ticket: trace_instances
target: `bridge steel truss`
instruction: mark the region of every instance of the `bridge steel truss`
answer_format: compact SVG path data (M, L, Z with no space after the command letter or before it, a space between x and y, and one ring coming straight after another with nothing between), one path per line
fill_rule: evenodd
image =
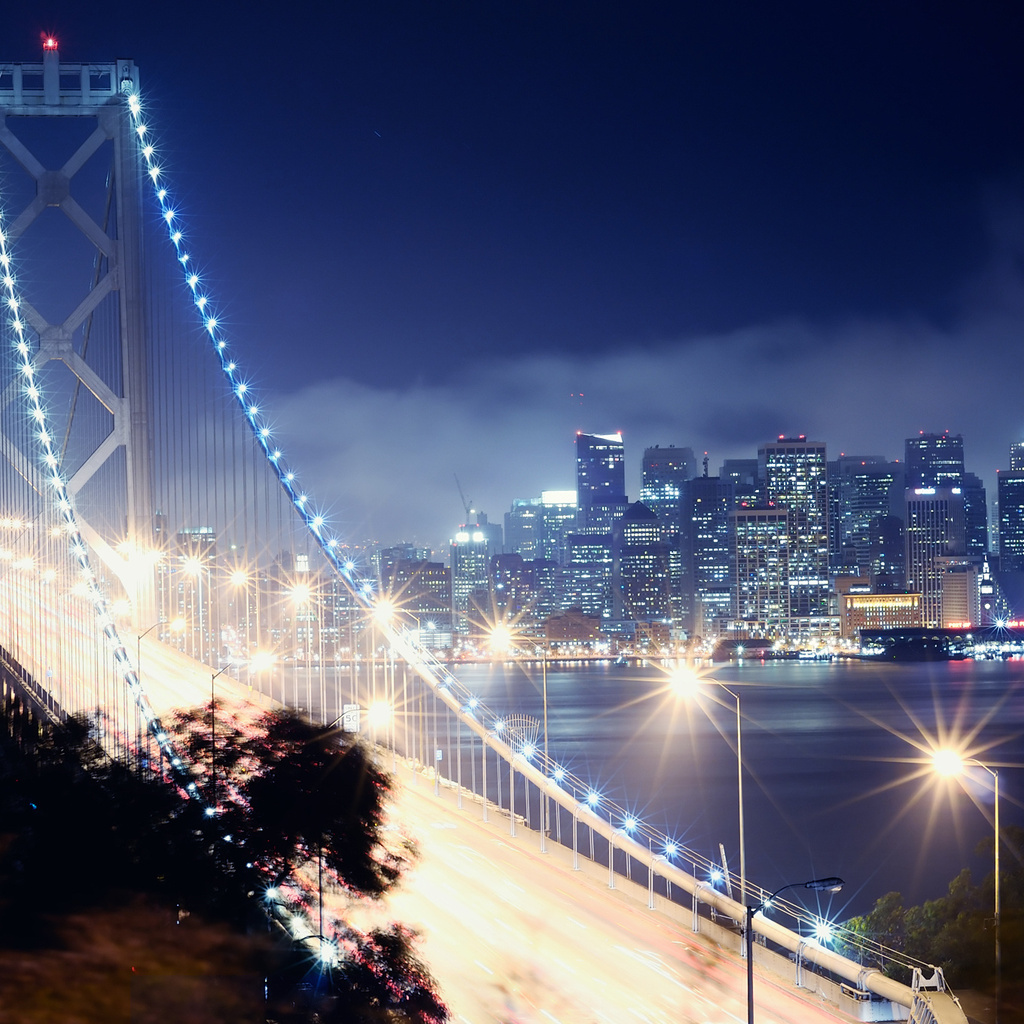
M31 361L37 369L52 361L60 361L111 417L111 428L67 481L68 493L75 496L120 449L124 459L127 540L135 545L152 533L151 439L147 402L146 316L142 266L142 174L130 119L125 116L122 95L127 83L137 90L139 73L131 60L105 64L61 64L57 49L46 49L41 64L0 64L0 143L35 182L35 197L6 227L8 245L20 239L48 208L58 208L89 243L95 257L80 278L91 284L67 316L53 324L29 302L22 300L20 312L38 338L38 348ZM10 118L87 119L96 125L61 167L47 167L7 123ZM88 324L108 295L116 295L120 358L120 380L109 382L72 343L75 332ZM113 154L105 213L100 224L72 194L72 180L109 141ZM126 573L125 564L96 527L79 515L76 522L83 538L124 585L143 620L153 616L151 589L139 586L139 575ZM46 479L9 437L0 433L0 450L36 492L45 493ZM15 397L16 381L0 394L0 407L6 407Z
M36 196L7 229L8 240L18 239L46 208L58 207L98 251L94 285L65 319L53 324L27 303L22 313L40 341L31 363L36 366L59 359L110 414L114 427L66 483L69 494L77 493L117 449L125 453L128 532L133 539L145 536L153 521L146 355L141 339L145 326L141 263L141 184L146 173L156 185L159 171L139 141L146 129L139 115L138 71L130 60L106 64L60 64L56 51L48 51L41 64L0 64L0 141L35 181ZM736 923L745 920L745 907L696 878L697 868L707 866L700 857L680 847L671 858L666 851L667 837L646 830L649 846L637 841L625 826L626 812L606 799L593 807L580 781L556 776L556 764L537 750L514 749L495 731L496 717L474 699L449 671L399 629L383 625L392 646L449 711L491 750L537 790L609 843L609 884L614 886L614 856L616 849L646 868L653 882L655 874L692 895L694 931L699 928L698 902ZM856 993L869 993L907 1011L918 1024L961 1024L966 1018L940 982L907 987L759 914L753 925L756 934L798 957L797 981L804 963L848 981ZM292 508L336 574L368 614L375 608L372 591L343 558L336 539L327 536L324 520L287 469L228 352L216 319L204 311L205 298L196 301L213 349L255 441L278 480ZM57 169L47 169L5 123L9 116L94 118L97 126L73 156ZM70 337L108 294L117 293L122 375L115 390L75 350ZM71 195L70 180L101 145L110 140L115 148L110 200L116 208L116 236L89 216ZM137 702L146 712L147 729L164 743L158 721L150 713L136 673L112 623L100 624ZM80 522L81 534L135 597L137 623L153 616L139 609L142 599L99 531ZM0 433L0 452L38 493L46 492L46 479L14 441ZM194 296L197 290L164 189L156 192L177 255ZM0 396L0 411L12 402L17 388L12 384ZM689 861L694 871L686 871L672 860ZM859 1013L855 1000L847 1012Z

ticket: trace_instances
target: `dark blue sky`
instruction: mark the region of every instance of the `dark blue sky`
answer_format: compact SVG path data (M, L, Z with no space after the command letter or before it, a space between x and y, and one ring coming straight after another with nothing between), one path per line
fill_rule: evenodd
M1024 178L1022 18L1005 4L968 4L377 2L238 6L184 2L160 8L115 2L85 14L80 4L39 3L5 13L3 60L38 60L40 30L57 33L64 61L135 59L169 179L181 196L196 251L260 380L273 392L296 459L354 534L441 543L462 512L451 474L496 519L515 497L571 485L574 430L625 431L633 496L643 446L674 443L711 451L712 467L780 433L808 433L839 450L902 456L902 439L922 429L964 432L969 465L991 484L1009 443L1024 437L1018 370L1024 294L1021 284ZM374 468L388 458L422 499L414 520L398 489Z

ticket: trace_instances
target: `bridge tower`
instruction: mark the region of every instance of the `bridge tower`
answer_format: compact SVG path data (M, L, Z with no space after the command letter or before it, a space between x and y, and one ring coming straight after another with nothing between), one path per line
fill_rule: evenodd
M81 534L108 570L122 582L136 623L147 625L156 615L154 573L138 555L152 547L154 528L151 427L149 415L142 219L143 175L138 138L131 125L126 96L138 90L138 71L131 60L102 64L61 63L55 39L47 39L41 63L0 64L0 143L32 180L34 195L27 188L22 209L13 208L7 181L0 183L9 245L32 255L19 263L28 279L20 313L38 341L33 360L36 370L55 362L63 364L68 404L66 439L76 433L78 419L91 423L78 445L65 444L64 472L76 503ZM45 501L47 490L37 456L0 425L0 451L19 476ZM56 255L47 251L46 230L36 230L55 209L70 222L76 243L62 242ZM124 497L122 522L102 521L99 502L86 501L88 487L109 492L114 478L116 492ZM35 294L56 288L67 294L57 316L41 308ZM18 399L19 381L10 381L0 394L0 413ZM100 201L90 205L83 199L89 183L99 183ZM105 332L107 351L91 340L101 332ZM65 149L52 144L55 136L65 140Z

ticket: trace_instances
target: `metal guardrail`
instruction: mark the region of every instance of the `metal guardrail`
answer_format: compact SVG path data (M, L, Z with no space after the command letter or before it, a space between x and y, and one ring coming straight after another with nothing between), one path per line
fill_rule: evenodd
M691 895L695 905L702 902L715 913L740 923L746 919L746 907L672 862L672 858L688 861L695 870L709 871L716 866L711 861L631 817L627 811L603 796L596 805L587 800L588 787L534 747L528 755L500 739L504 720L485 706L436 658L393 627L387 626L388 639L404 660L473 733L546 796L573 815L573 821L583 823L609 842L609 869L611 874L616 849ZM760 914L753 918L753 932L794 955L800 963L810 964L847 982L853 993L866 993L905 1009L907 1017L916 1024L966 1024L966 1017L954 996L948 992L939 968L927 982L918 965L908 964L914 972L915 983L912 987L885 976L877 967L868 967ZM762 900L770 894L747 881L748 894ZM800 909L782 901L773 901L799 920L802 915ZM633 832L649 839L649 846L635 840ZM607 819L597 812L595 805L607 810ZM618 813L621 823L617 828L612 819ZM633 827L627 832L625 822L633 820ZM694 912L694 929L699 924Z

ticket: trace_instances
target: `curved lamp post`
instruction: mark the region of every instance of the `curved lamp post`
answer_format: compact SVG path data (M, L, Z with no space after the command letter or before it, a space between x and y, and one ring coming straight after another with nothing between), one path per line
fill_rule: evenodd
M934 769L940 774L946 776L958 776L962 774L965 767L972 766L981 768L991 776L993 781L994 803L994 915L993 923L994 943L994 962L996 977L995 1004L995 1024L999 1024L999 1012L1001 996L1000 877L1000 848L999 785L999 772L975 758L964 758L954 751L942 750L934 754L932 760Z
M708 682L723 689L735 701L736 725L736 734L738 810L738 830L740 861L740 904L746 904L746 873L743 784L742 719L739 695L725 684L710 676L699 677L690 670L675 673L674 680L677 687L687 691L696 692L699 683Z
M216 679L231 667L230 663L217 671L211 673L211 788L212 796L210 813L215 815L217 808L216 752L215 729L215 685Z
M753 917L761 911L781 892L794 888L803 888L832 893L840 891L845 883L843 879L835 876L788 884L778 889L758 904L746 906L745 939L747 966L747 1016L748 1024L754 1024L753 975Z

